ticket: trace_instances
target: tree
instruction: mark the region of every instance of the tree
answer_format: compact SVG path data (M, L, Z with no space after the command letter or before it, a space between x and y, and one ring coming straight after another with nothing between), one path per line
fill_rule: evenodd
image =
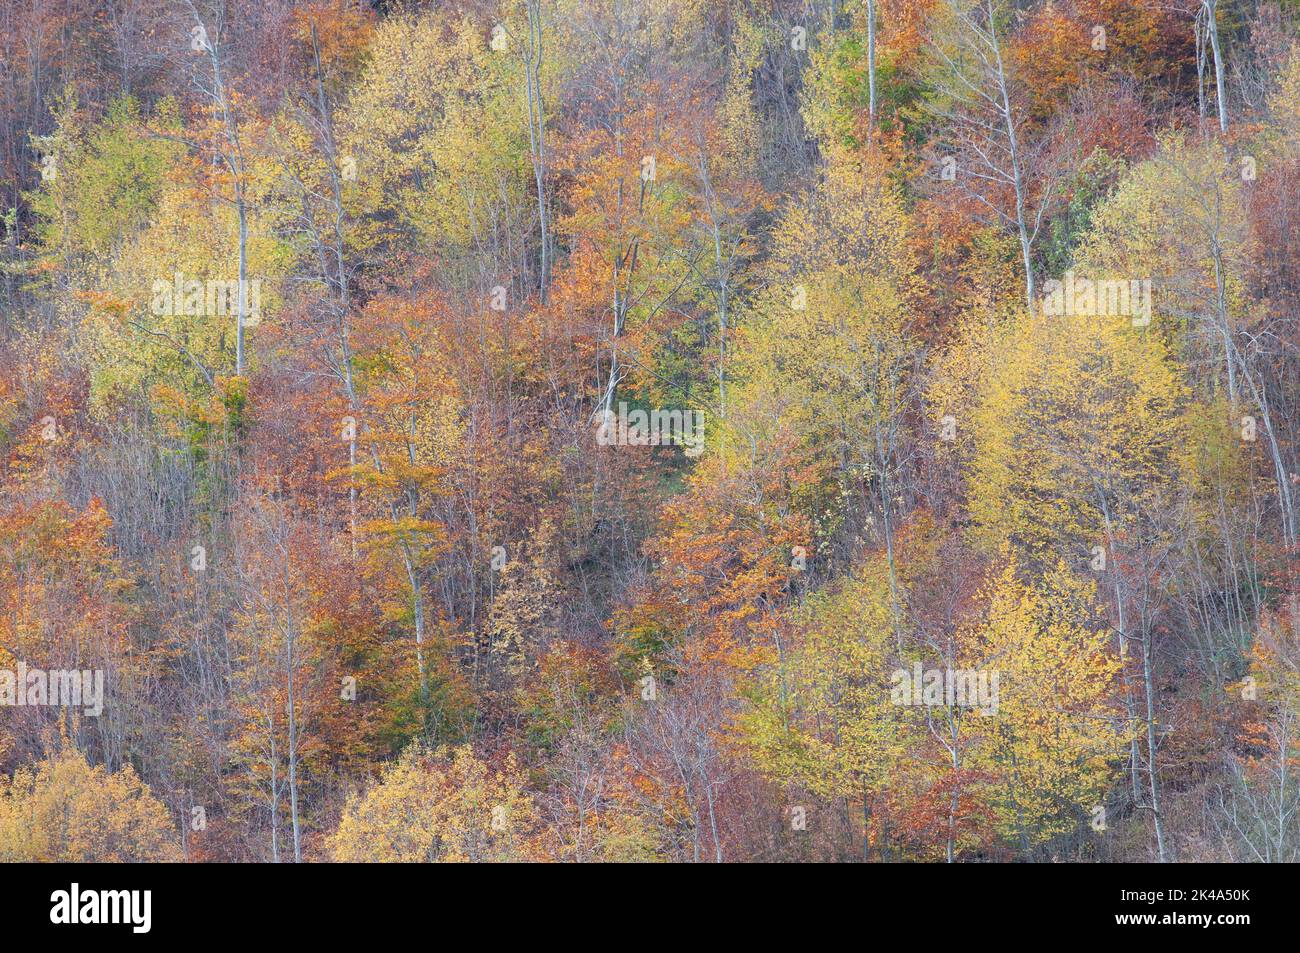
M165 806L154 797L129 764L112 773L99 765L92 767L76 749L66 745L58 754L17 770L11 779L0 776L0 859L6 862L45 863L142 863L174 862L180 859L177 832Z
M878 558L841 583L810 597L805 606L791 612L789 634L763 653L764 664L754 682L749 706L739 717L741 739L760 771L783 784L797 786L827 799L843 798L860 805L862 857L866 860L879 832L872 830L871 804L890 784L903 761L911 711L895 704L889 690L896 652L893 600L887 566Z
M355 221L351 239L367 256L420 254L444 260L441 283L486 299L494 286L506 286L516 307L537 285L528 218L530 180L536 185L536 170L530 166L529 134L539 135L540 65L525 66L518 53L492 50L487 33L466 17L404 8L378 23L362 71L336 118L339 159L350 159L351 180L344 188L345 203ZM520 97L519 85L532 87L532 98Z
M1187 389L1163 340L1134 326L1129 314L1072 313L1061 316L1018 316L989 331L984 357L973 357L978 396L975 407L963 411L958 396L940 402L973 433L974 448L968 463L968 511L973 521L972 537L990 554L1010 545L1035 571L1045 571L1060 562L1097 573L1109 592L1120 650L1126 657L1130 641L1142 646L1142 690L1146 700L1147 776L1161 857L1164 849L1159 811L1154 715L1153 619L1133 604L1147 595L1155 554L1172 543L1171 529L1159 519L1164 500L1191 465L1185 449ZM1138 781L1139 749L1135 736L1130 745L1134 801L1141 797ZM1135 700L1127 695L1130 718L1139 718Z
M77 745L98 753L111 766L120 766L124 761L126 738L137 728L138 711L133 697L138 691L138 678L149 671L150 652L137 651L131 628L135 615L130 604L133 587L125 569L114 553L110 537L111 522L101 502L92 500L80 514L60 502L42 501L26 505L13 505L0 512L0 668L12 672L20 661L41 670L99 670L103 690L102 709L95 717L84 717L84 708L27 707L7 711L0 732L0 756L26 761L39 751L44 737L57 724Z
M1077 578L1060 562L1038 581L1026 583L1019 577L1020 567L1015 557L1006 551L1005 564L990 581L984 618L970 634L961 665L998 674L997 712L991 717L975 719L979 739L967 763L996 771L996 809L1001 828L1025 853L1051 838L1077 830L1103 804L1128 736L1124 713L1118 702L1120 659L1110 648L1111 634L1097 622L1093 606L1096 585Z
M495 766L477 757L469 745L431 751L413 745L362 795L350 801L337 830L327 839L331 855L338 862L516 862L536 857L538 828L535 806L512 753Z
M940 21L945 28L929 46L936 62L931 81L935 90L929 108L945 126L940 140L956 163L956 182L997 222L1013 229L1019 243L1024 274L1026 309L1034 312L1036 280L1033 250L1053 198L1053 182L1034 166L1028 111L1007 53L1007 35L1010 29L1008 7L1000 0L955 0L946 19Z
M1245 282L1252 253L1243 178L1218 143L1190 144L1176 134L1164 140L1153 158L1136 167L1121 181L1113 196L1096 211L1091 231L1078 255L1080 269L1099 278L1144 275L1156 292L1153 307L1185 322L1188 331L1177 339L1191 363L1217 351L1218 370L1205 383L1215 386L1222 379L1231 414L1237 414L1238 402L1248 398L1258 410L1274 469L1278 511L1285 540L1295 539L1296 525L1288 465L1261 370L1261 351L1269 350L1268 335L1250 329Z
M896 190L870 163L863 165L842 149L832 147L824 177L806 201L791 208L773 234L773 259L767 293L757 299L739 358L744 388L740 402L750 395L774 391L795 398L789 411L809 464L834 465L834 485L825 493L835 519L843 522L845 534L875 520L865 506L852 507L855 495L872 493L880 515L882 536L892 567L900 459L914 363L919 347L911 332L913 302L918 288L909 221Z
M440 351L437 325L429 319L438 302L380 301L373 302L366 315L370 320L359 334L358 346L370 371L359 384L363 394L362 419L340 422L343 431L362 433L363 457L356 467L334 472L358 484L373 506L369 518L358 530L375 560L397 557L407 580L421 691L426 691L425 639L428 613L424 579L433 560L446 544L444 528L430 513L430 502L444 491L442 478L449 437L456 432L456 395L444 371L433 360Z
M1203 60L1202 43L1208 42L1212 56L1215 76L1216 107L1220 132L1226 134L1228 130L1228 117L1224 78L1225 64L1219 34L1219 0L1199 0L1195 20L1195 29L1197 44L1198 101L1201 101L1201 78L1203 70Z

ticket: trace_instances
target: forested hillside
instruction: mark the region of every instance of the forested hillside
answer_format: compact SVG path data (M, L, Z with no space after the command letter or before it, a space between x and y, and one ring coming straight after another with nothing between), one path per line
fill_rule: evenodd
M250 861L1296 861L1300 841L1300 0L0 0L0 859Z

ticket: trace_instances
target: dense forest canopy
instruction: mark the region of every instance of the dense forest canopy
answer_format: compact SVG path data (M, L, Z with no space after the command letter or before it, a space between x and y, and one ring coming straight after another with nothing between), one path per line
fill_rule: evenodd
M251 861L1297 861L1300 848L1300 307L1300 0L0 0L0 859Z

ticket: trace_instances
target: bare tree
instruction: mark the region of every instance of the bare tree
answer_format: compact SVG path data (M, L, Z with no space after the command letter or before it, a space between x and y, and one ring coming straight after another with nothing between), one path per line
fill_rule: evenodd
M211 76L197 70L191 71L191 82L201 97L208 101L222 132L222 146L218 151L219 159L231 176L233 195L221 197L235 206L238 222L238 268L239 288L236 298L236 376L243 376L245 363L245 335L248 289L247 249L249 204L247 193L248 167L241 135L239 112L227 78L227 59L230 53L224 38L230 22L228 0L207 0L204 11L192 0L182 0L190 15L190 51L206 58Z
M1013 230L1020 245L1027 308L1034 310L1035 284L1033 249L1049 209L1052 190L1051 178L1036 183L1032 180L1027 139L1027 111L1019 101L1017 85L1003 55L1008 16L1000 0L962 0L955 6L951 26L930 40L928 46L937 67L932 73L934 90L928 109L947 126L941 138L953 149L958 166L954 181L999 223Z
M1204 102L1202 93L1206 48L1212 56L1215 76L1217 116L1221 132L1226 134L1228 127L1228 117L1225 92L1224 73L1225 68L1218 29L1217 16L1219 0L1200 0L1195 17L1194 26L1197 44L1198 100L1201 105L1201 114L1204 115Z
M527 23L526 44L521 44L521 55L525 71L530 151L534 173L539 225L539 291L542 303L546 302L551 266L551 231L546 180L545 116L541 89L540 74L543 57L543 29L541 0L524 0Z

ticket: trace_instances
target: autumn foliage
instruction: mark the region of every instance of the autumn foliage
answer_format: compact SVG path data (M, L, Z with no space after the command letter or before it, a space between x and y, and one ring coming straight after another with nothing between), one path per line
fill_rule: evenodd
M283 862L1170 861L1298 860L1300 517L1300 50L1295 3L1131 0L690 0L0 1L0 859ZM18 673L99 673L100 703L70 705L18 682Z

